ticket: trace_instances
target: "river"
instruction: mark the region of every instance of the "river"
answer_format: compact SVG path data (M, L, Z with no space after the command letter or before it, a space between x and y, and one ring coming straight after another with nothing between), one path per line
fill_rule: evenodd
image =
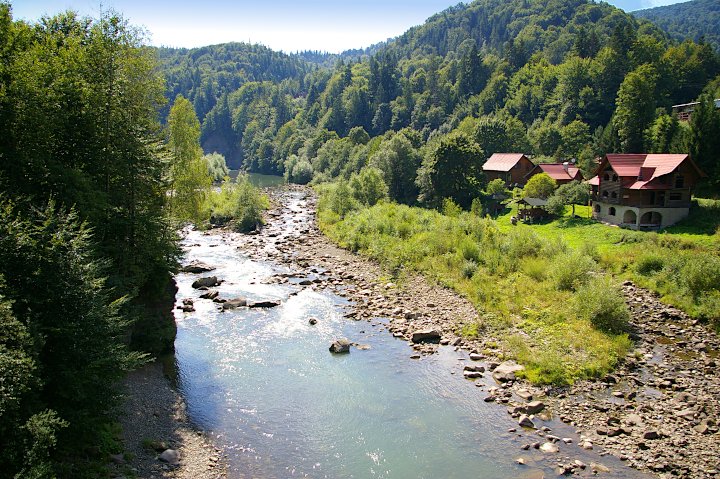
M448 346L420 360L410 358L411 350L406 342L394 338L383 328L384 320L354 321L344 317L347 300L333 293L299 285L299 277L281 285L268 281L273 275L290 272L286 266L246 255L237 249L244 237L230 234L208 234L192 231L184 237L185 261L201 261L218 268L211 273L224 281L216 288L222 298L245 297L252 301L270 299L281 300L281 306L265 309L240 308L223 312L216 302L199 298L201 292L190 285L199 276L185 273L177 274L178 300L193 298L195 312L175 312L178 328L175 358L178 388L185 399L191 420L214 438L227 454L230 478L278 478L295 477L336 478L536 478L554 476L557 461L579 459L589 466L576 472L581 476L592 477L590 462L599 461L618 472L603 477L644 477L613 459L572 446L572 454L546 455L533 449L521 450L523 445L540 439L524 432L501 405L484 403L474 382L464 379L462 372L468 354ZM271 226L286 236L299 233L310 217L300 208L302 197L295 194ZM353 347L350 354L334 355L327 350L330 342L339 337L348 337L363 347ZM578 439L573 430L559 421L550 421L554 435ZM489 377L478 380L489 386L493 380ZM309 318L317 318L317 324L310 325Z

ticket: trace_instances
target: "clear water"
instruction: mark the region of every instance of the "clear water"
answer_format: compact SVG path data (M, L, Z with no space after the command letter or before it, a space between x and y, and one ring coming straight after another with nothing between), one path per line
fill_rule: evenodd
M295 477L334 478L504 478L537 477L538 470L552 471L552 462L538 460L541 453L520 451L520 445L541 439L531 434L521 439L507 430L517 425L502 406L482 402L491 379L481 389L462 377L465 354L446 347L435 355L412 361L410 347L383 330L383 321L357 322L343 318L343 298L293 285L261 284L262 279L284 270L266 262L253 261L243 256L227 238L193 232L186 238L187 260L197 259L219 267L210 274L226 279L218 289L224 298L241 296L253 299L282 299L282 306L266 310L239 309L220 313L217 304L200 298L190 285L197 275L179 274L177 299L195 298L195 313L177 312L176 362L179 387L186 400L190 417L198 426L212 434L226 450L230 464L230 477L277 478ZM349 355L333 355L327 350L332 340L340 336L370 347L367 351L353 348ZM561 445L576 458L580 448ZM633 471L624 470L618 477L636 477ZM524 457L528 465L515 464L516 457ZM310 316L319 319L315 327L307 323Z

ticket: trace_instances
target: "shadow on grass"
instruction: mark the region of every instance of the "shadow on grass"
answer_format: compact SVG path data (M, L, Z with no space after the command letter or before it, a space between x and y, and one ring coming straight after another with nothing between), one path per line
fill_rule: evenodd
M582 218L577 216L563 217L556 220L556 223L559 228L570 228L574 227L594 225L599 223L597 221L591 218Z

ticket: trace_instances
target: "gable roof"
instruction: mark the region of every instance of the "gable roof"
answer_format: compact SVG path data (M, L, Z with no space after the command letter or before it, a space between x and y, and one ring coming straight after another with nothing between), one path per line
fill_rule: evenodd
M485 163L483 166L483 171L498 171L507 172L511 170L525 155L521 153L494 153Z
M598 167L596 173L600 172L607 162L618 175L628 189L643 189L666 188L666 186L655 184L654 180L671 173L687 160L702 178L706 176L689 157L687 154L608 154Z
M577 179L579 175L581 180L582 178L580 171L576 166L568 164L566 172L565 167L562 163L539 163L527 176L529 177L533 175L536 168L540 169L547 174L553 179L557 181L569 181Z

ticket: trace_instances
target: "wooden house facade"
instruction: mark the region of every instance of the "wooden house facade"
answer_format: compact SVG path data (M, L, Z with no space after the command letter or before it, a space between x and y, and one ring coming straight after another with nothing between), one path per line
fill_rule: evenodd
M483 164L483 170L489 182L499 178L505 182L506 186L523 186L526 181L526 176L535 166L526 155L519 153L495 153Z
M705 175L686 154L607 154L596 170L596 176L589 181L592 189L593 217L601 221L634 229L657 229L672 225L688 215L694 186Z

